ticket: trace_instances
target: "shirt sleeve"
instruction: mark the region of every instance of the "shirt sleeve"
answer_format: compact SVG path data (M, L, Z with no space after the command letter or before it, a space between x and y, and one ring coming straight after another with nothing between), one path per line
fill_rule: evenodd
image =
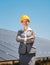
M34 30L33 29L31 35L35 35L36 37L36 31Z
M17 34L17 36L21 36L21 31L18 31Z
M17 37L22 35L20 34L24 31L20 30L19 30L16 37L16 41L19 42L24 42L24 38L20 37L22 38L19 38Z

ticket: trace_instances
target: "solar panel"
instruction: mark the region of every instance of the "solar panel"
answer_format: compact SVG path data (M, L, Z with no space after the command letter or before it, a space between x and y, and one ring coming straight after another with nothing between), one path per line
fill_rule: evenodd
M0 30L0 61L11 60L15 60L19 59L18 49L19 47L19 43L16 42L16 38L17 32L7 30L1 29ZM38 37L35 39L34 46L36 49L36 57L50 57L50 40L44 39Z
M34 45L36 48L37 53L36 51L36 57L50 57L50 40L40 38L36 38L35 41Z
M3 61L8 60L14 60L19 59L19 58L18 50L19 44L17 44L16 39L16 32L6 30L0 29L0 61L1 61L5 60Z

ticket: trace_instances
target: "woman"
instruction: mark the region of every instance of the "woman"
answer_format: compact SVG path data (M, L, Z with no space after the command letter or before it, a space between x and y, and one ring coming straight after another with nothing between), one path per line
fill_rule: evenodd
M28 26L30 22L30 18L26 15L24 15L23 17L22 15L21 22L24 28L24 30L19 30L16 38L17 42L20 42L19 51L20 63L20 65L35 65L35 58L36 50L33 46L35 37L36 37L33 30Z

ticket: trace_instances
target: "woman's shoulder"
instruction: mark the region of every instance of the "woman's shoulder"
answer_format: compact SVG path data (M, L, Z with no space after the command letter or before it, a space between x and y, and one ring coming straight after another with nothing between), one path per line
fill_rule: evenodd
M30 27L29 26L28 30L35 31L35 29Z
M35 34L36 34L36 30L29 27L29 29L28 30Z
M22 33L24 31L21 29L17 31L19 32L17 33Z

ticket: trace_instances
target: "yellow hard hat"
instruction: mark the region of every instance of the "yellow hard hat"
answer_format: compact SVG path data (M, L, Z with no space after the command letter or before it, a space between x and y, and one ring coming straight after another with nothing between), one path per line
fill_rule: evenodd
M26 15L23 15L21 19L21 22L23 22L23 20L28 20L26 21L30 22L30 18Z

